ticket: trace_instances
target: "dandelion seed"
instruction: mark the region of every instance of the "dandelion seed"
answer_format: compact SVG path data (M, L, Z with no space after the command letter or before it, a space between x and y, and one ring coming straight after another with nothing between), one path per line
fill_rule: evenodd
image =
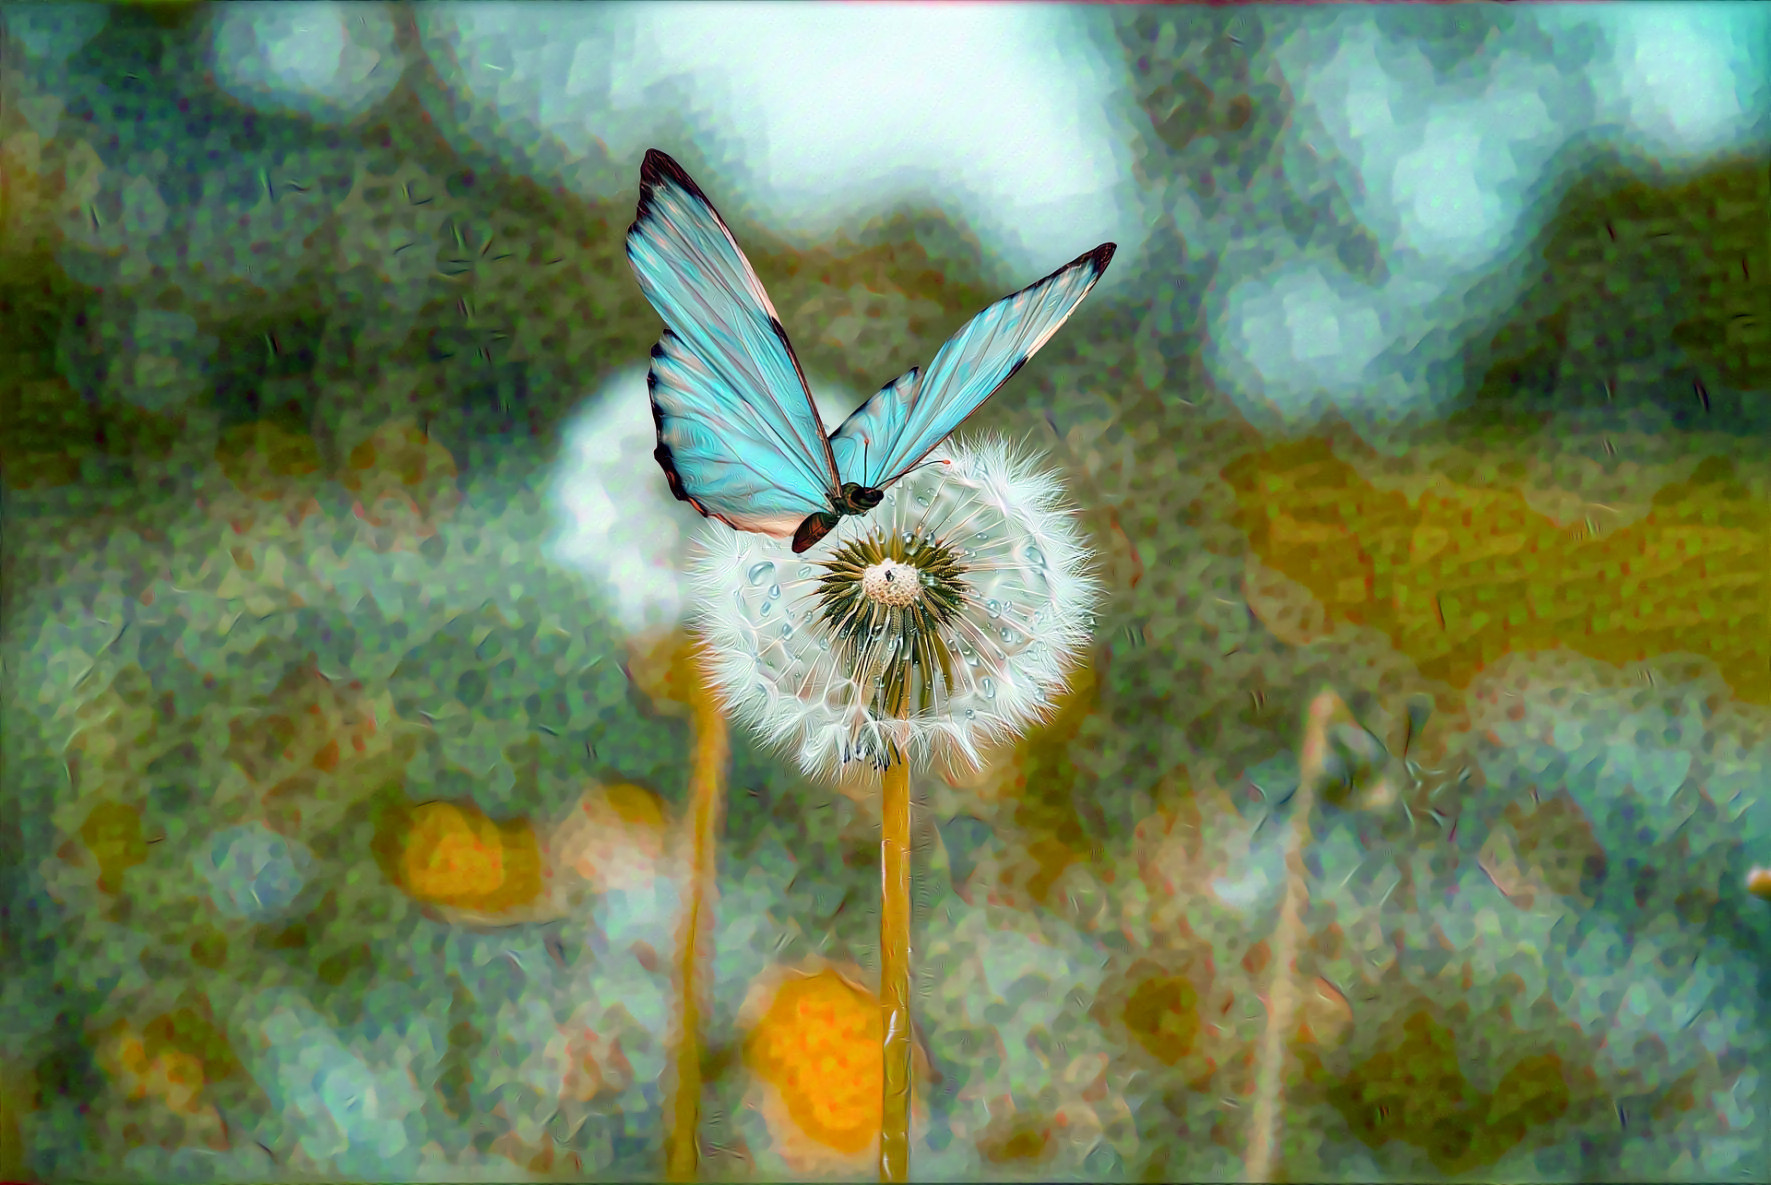
M826 777L857 761L878 767L939 755L976 767L984 750L1047 716L1087 642L1100 589L1057 478L1002 441L942 447L928 465L898 481L869 515L843 519L814 553L796 558L784 543L756 533L710 528L694 570L711 678L727 710L771 741L789 748L806 773Z

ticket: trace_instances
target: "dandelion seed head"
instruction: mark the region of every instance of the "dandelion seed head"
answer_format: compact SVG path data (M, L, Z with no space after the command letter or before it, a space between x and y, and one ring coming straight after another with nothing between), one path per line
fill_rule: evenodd
M784 542L710 523L693 568L711 680L728 712L792 754L807 773L826 777L855 762L875 765L940 756L976 767L986 750L1048 715L1089 639L1099 592L1085 544L1056 476L1037 467L1036 459L999 440L963 447L943 446L928 464L893 484L871 514L844 518L815 550L796 556Z

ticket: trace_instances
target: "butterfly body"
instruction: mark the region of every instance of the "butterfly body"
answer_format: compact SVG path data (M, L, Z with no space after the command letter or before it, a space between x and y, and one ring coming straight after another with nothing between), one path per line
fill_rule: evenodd
M644 293L666 325L653 353L647 382L659 441L654 454L675 497L735 528L792 539L795 553L811 549L845 517L865 514L880 504L886 488L916 466L1046 342L1099 280L1116 248L1104 243L1043 280L988 307L951 338L926 369L913 368L863 403L834 433L826 432L786 333L763 287L716 210L676 161L652 149L641 167L641 202L626 241L629 261Z

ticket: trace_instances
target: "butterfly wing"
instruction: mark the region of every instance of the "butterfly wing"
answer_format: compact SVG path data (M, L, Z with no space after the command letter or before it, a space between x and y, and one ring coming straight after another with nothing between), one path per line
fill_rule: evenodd
M875 486L874 476L885 471L873 463L883 456L905 419L904 411L915 403L921 375L920 368L913 368L882 389L851 414L831 437L831 445L838 472L844 481L854 481L866 486Z
M681 167L665 153L651 150L642 164L639 209L626 241L629 262L645 296L665 323L665 333L653 350L648 382L659 442L655 454L676 497L738 529L788 537L808 515L828 511L837 488L835 461L795 354L768 295L719 214Z
M919 462L963 422L1053 336L1100 279L1115 252L1115 245L1108 242L1081 256L1044 279L987 307L945 343L924 372L911 371L881 390L854 412L830 439L840 478L870 487L885 487Z

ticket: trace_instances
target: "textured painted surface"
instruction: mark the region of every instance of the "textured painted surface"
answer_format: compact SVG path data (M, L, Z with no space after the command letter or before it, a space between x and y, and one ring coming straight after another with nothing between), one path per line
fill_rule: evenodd
M831 416L919 361L981 305L1104 237L1124 246L1091 306L968 425L1045 449L1077 503L1107 591L1088 658L1050 720L974 770L919 774L912 834L913 1178L1235 1179L1260 1166L1288 1179L1720 1180L1768 1174L1764 1032L1771 903L1745 889L1771 844L1771 402L1771 173L1762 6L1103 9L752 15L756 28L590 6L518 27L493 7L253 9L0 5L0 658L0 904L0 1175L9 1179L664 1178L685 990L698 992L698 1173L707 1180L875 1174L880 810L874 782L817 783L734 727L717 844L685 847L697 732L679 646L695 517L663 489L639 376L657 330L621 255L639 154L655 142L715 182ZM812 111L771 53L806 54L837 71L862 33L875 60L918 62L916 79L852 77L853 99ZM1326 691L1343 704L1311 745L1305 712ZM682 945L689 901L712 903L700 950ZM1004 104L1024 76L1048 86L1036 104ZM649 64L618 76L606 47Z

